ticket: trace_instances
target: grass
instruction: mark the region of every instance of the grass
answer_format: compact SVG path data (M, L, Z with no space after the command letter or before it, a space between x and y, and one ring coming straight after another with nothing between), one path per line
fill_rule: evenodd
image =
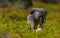
M44 8L48 10L52 10L51 11L53 10L58 11L60 10L60 4L48 4L44 3L34 2L33 1L34 7L40 7Z
M3 12L0 12L0 38L6 37L6 38L10 37L8 38L60 38L60 12L53 11L56 10L60 10L60 9L59 5L53 6L55 5L46 4L42 4L44 3L40 4L42 3L34 3L35 8L36 7L40 7L40 6L49 10L51 11L48 11L47 19L45 24L44 25L44 29L41 31L36 33L35 30L30 30L30 25L26 23L26 20L28 13L20 13L16 11L6 12L7 13ZM51 10L52 8L52 12ZM54 7L56 8L53 8ZM59 8L58 9L58 7L59 7Z

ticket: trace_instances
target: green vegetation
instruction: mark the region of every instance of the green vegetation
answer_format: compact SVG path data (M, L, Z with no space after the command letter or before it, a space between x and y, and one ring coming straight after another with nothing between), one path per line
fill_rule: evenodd
M60 10L60 4L48 4L44 3L34 2L33 1L34 7L40 7L44 8L48 10L53 10L57 11Z
M34 3L34 6L37 7L42 7L47 9L48 11L47 20L45 24L44 25L44 29L41 31L37 33L36 34L35 30L30 30L30 25L26 23L26 20L28 13L20 13L16 11L6 12L0 12L0 38L5 37L7 37L7 35L11 38L60 38L60 12L58 11L53 11L56 10L60 10L60 9L59 5L54 5L48 4L38 3ZM1 35L1 33L2 33L2 34Z

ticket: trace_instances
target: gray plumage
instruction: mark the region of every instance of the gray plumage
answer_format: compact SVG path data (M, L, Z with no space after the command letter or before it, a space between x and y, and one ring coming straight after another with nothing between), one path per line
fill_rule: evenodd
M36 26L35 22L36 24L35 20L36 20L40 21L38 22L42 24L45 22L47 13L46 9L40 8L33 8L29 13L29 14L27 18L27 24L28 22L31 26L31 30L32 29Z

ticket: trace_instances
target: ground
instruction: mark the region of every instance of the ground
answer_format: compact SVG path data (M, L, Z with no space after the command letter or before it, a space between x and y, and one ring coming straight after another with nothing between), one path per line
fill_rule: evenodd
M26 23L26 17L27 19L28 12L24 12L20 13L21 12L14 11L8 12L10 11L6 12L0 12L0 38L8 37L6 38L10 37L8 38L60 38L60 10L59 12L60 8L59 6L60 6L60 5L54 5L50 4L39 3L35 2L37 3L34 2L34 7L41 7L46 8L48 12L47 17L46 23L44 25L44 29L43 30L39 32L35 32L35 30L30 30L30 25Z

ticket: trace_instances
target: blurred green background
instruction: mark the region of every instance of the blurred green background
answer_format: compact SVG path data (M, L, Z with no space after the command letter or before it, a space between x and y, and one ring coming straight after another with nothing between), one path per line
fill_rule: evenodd
M7 7L2 8L4 7L1 7L0 12L0 38L60 38L60 4L58 4L54 3L56 4L46 3L45 2L43 3L36 0L33 0L32 4L34 8L35 7L43 8L47 9L48 13L46 23L44 25L44 29L41 31L36 33L35 30L30 30L30 25L26 23L26 19L28 15L30 7L29 9L29 6L27 10L25 9L19 9L21 8L14 10L16 9L12 10L14 9L11 9L11 7L5 8ZM13 2L12 2L12 3L16 4ZM1 1L0 0L0 2L1 2ZM24 2L25 2L25 1L24 0ZM20 3L20 2L19 1L19 3ZM17 4L16 5L17 7Z

